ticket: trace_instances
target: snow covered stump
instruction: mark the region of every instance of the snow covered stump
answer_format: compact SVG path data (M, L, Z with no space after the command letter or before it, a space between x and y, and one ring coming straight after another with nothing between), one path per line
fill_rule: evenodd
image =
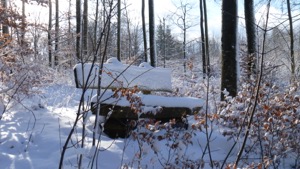
M110 58L103 66L101 77L101 87L102 89L100 98L96 94L91 101L91 109L94 114L96 113L97 102L100 107L100 116L104 117L104 131L110 138L123 137L128 137L133 127L134 121L140 118L150 118L165 122L174 119L181 121L183 116L190 115L199 111L204 106L204 101L201 99L189 97L170 97L151 95L152 91L172 92L171 74L171 70L166 68L153 68L147 63L143 63L138 66L128 65L120 63L116 58ZM75 65L74 70L76 86L78 88L85 88L94 89L98 88L99 66L89 63Z

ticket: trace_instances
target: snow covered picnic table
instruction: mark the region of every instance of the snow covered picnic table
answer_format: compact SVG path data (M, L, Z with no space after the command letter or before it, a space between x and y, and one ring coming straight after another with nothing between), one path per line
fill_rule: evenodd
M104 126L104 132L111 137L126 137L128 134L128 127L132 120L135 121L140 118L151 118L165 122L174 119L181 121L183 116L190 115L198 112L203 107L204 103L203 99L188 97L173 97L150 95L151 91L157 91L172 92L171 69L163 68L154 68L147 63L143 63L138 66L123 64L115 58L110 58L103 66L100 76L99 73L100 65L88 63L75 65L74 70L76 86L78 88L83 88L98 89L98 76L101 80L101 88L106 90L101 90L101 96L94 95L91 101L91 109L94 114L97 114L97 107L100 106L100 116L103 120ZM128 95L124 95L124 92L129 92L130 99ZM136 89L143 92L135 92Z
M109 58L107 62L103 64L103 68L101 74L101 88L133 88L137 85L140 91L163 91L170 92L172 91L171 74L171 70L164 68L155 68L149 65L149 63L141 63L139 66L123 64L115 58ZM98 89L98 83L99 71L100 67L96 64L88 63L82 64L80 63L75 65L74 70L76 86L77 88L81 88L85 87L94 89Z

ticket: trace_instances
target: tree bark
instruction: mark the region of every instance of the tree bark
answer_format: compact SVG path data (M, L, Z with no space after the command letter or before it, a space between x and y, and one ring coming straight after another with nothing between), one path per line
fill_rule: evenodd
M59 40L59 0L55 0L56 5L55 8L56 8L55 11L55 50L54 61L54 65L57 66L58 64L58 48L59 44L58 46Z
M52 1L50 0L48 1L49 5L48 3L49 10L49 14L48 27L48 52L49 62L49 66L51 67L53 66L52 59L52 39L51 35L52 23Z
M8 34L9 34L9 29L7 25L6 24L2 24L2 33L3 35ZM6 14L7 6L7 0L1 0L1 4L2 6L5 11Z
M203 1L201 0L199 0L200 12L200 28L201 36L201 40L200 44L201 42L202 56L202 63L203 75L203 79L205 79L206 75L206 56L205 39L204 26L203 28L204 18Z
M125 8L126 15L127 27L128 41L128 55L129 59L131 58L132 54L132 37L130 27L130 21L128 13L127 8Z
M204 16L205 33L205 45L206 51L205 49L206 55L206 71L208 76L210 76L210 59L209 46L208 25L207 13L206 0L203 0Z
M76 0L76 56L78 61L82 60L80 59L81 57L80 58L81 49L80 51L81 46L80 43L81 39L80 35L81 37L80 33L81 35L81 0Z
M88 53L88 46L87 48L88 40L88 0L84 0L83 9L84 7L83 12L83 23L82 38L82 51L84 55L87 55Z
M291 82L294 83L295 77L295 65L294 48L294 41L293 24L293 19L291 13L290 0L287 0L287 4L288 14L290 30L289 32L290 38L290 50L291 66Z
M149 1L149 32L150 48L150 62L151 66L156 67L157 62L156 57L156 53L155 36L155 25L154 8L154 4L153 0L149 0L148 3Z
M98 22L99 10L99 0L97 0L96 3L96 11L95 15L94 30L94 51L97 47L96 48L97 44L97 37L98 33L97 35L98 30L97 32L98 28L97 30L98 26Z
M221 100L225 100L225 96L223 92L226 89L229 93L230 96L235 97L237 93L237 71L236 50L237 44L236 46L237 30L237 0L223 0L222 3L222 36L221 40L222 46L222 57L221 88Z
M246 28L247 42L247 46L248 50L247 52L249 59L247 65L247 76L249 77L256 72L257 59L256 42L256 35L255 20L254 9L253 0L245 0L244 2L245 20Z
M121 0L118 0L118 21L117 25L118 23L117 28L117 58L120 62L121 60Z
M142 23L143 35L144 51L144 61L146 62L148 61L147 50L147 39L146 30L145 15L145 0L142 0L142 13L141 11L142 17Z

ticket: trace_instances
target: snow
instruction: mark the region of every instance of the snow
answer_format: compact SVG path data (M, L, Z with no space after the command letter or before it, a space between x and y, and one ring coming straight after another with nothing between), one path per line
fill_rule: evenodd
M156 91L167 91L172 92L171 73L171 69L163 68L158 68L160 67L155 68L151 67L148 63L143 63L139 66L124 64L120 62L115 58L111 58L103 65L101 88L118 88L123 87L128 88L132 88L136 86L141 90ZM84 64L79 64L75 65L74 70L76 72L77 78L76 82L78 87L82 87L84 83L90 88L97 88L98 80L97 78L99 73L99 65L94 65L90 63L86 63ZM88 81L89 73L91 73L91 75Z
M69 133L75 118L78 107L81 91L72 85L56 84L43 89L42 94L25 99L23 105L15 105L14 108L4 114L3 118L0 122L0 163L2 169L36 168L51 169L58 168L62 147ZM199 136L191 138L195 144L188 144L178 141L178 150L171 151L170 147L165 149L165 145L171 145L171 141L165 140L160 141L154 140L152 145L143 142L142 149L142 154L140 159L136 158L140 151L138 142L131 137L124 139L112 140L102 133L99 156L97 157L98 163L98 168L119 168L126 166L131 166L128 168L137 168L139 161L141 168L163 168L160 162L168 162L167 156L173 156L170 160L175 160L175 155L179 158L184 156L196 160L200 160L201 156L201 150L206 144L204 133L193 133ZM84 154L84 166L88 166L95 148L91 146L91 138L93 127L93 122L94 116L90 116L86 123L87 135L86 144L88 144L86 148L76 148L72 147L68 149L65 157L64 168L76 168L77 154ZM222 150L229 150L230 144L223 142L229 142L222 136L221 143L217 142L211 143L214 147L214 158L223 159L227 152ZM147 96L143 99L149 100L149 103L159 103L160 100L152 100L160 97ZM174 98L174 102L168 104L181 104L188 103L179 98ZM81 127L74 136L74 141L79 139ZM200 100L189 98L190 106L195 106L193 100L196 102ZM212 135L215 139L220 137L216 132ZM154 133L157 134L163 134L162 130ZM193 122L192 115L189 120ZM181 133L189 132L193 132L188 130ZM197 105L203 105L200 101ZM208 160L205 156L204 161Z
M204 100L202 99L191 97L170 97L154 95L147 95L140 93L139 93L134 96L141 98L141 102L146 106L154 106L175 107L185 107L191 109L198 107L203 107L204 105ZM129 102L126 98L122 97L116 98L112 97L115 93L111 91L105 91L105 92L100 100L101 103L110 104L114 104L120 106L130 106ZM95 95L92 99L92 102L97 102L97 98Z
M39 88L40 92L35 95L22 99L22 104L16 102L12 103L12 107L6 110L0 121L0 169L49 169L58 168L63 146L71 130L78 112L78 107L82 89L75 88L75 84L59 83L50 84L46 87ZM98 148L92 146L93 125L96 117L89 112L85 122L80 120L72 137L72 141L68 146L63 164L65 169L77 168L77 162L79 155L83 155L83 161L82 168L89 168L94 154L96 153L97 168L131 168L135 169L140 168L184 168L184 163L198 164L198 166L204 165L204 168L211 168L209 165L209 155L205 148L207 144L206 132L204 126L201 131L193 129L192 125L198 124L202 121L192 116L188 116L189 130L184 130L176 129L172 130L168 133L154 124L149 125L149 129L153 130L150 135L145 135L145 138L141 137L137 140L134 136L124 139L111 139L103 133L97 133L100 139ZM229 128L222 128L218 125L208 123L208 134L211 134L210 145L212 159L216 162L222 162L230 151L235 140L221 135L225 132L234 132ZM204 102L201 98L183 97L174 97L146 95L137 92L136 96L141 98L142 102L145 103L145 111L149 111L153 105L173 106L180 107L182 106L191 108L196 107L204 107L201 111L205 110ZM116 99L111 97L112 91L108 90L100 100L110 104L115 102L119 105L128 105L128 101L123 98ZM82 123L86 124L86 130L85 147L81 148L78 143L81 139ZM239 141L229 156L228 163L234 161L241 145ZM176 82L183 88L187 90L191 86L184 86L185 81L176 79ZM284 158L286 167L279 166L278 168L291 168L291 163L288 158ZM147 128L138 127L134 132L145 133L149 132ZM95 92L89 89L84 98L88 100ZM246 162L252 163L251 159L257 159L257 154L248 154L250 160ZM108 64L125 66L112 59ZM0 111L4 109L4 104L0 101ZM228 113L224 108L220 115ZM276 156L272 159L277 160L283 158ZM236 109L243 107L242 105L237 105ZM169 139L158 139L168 136ZM142 65L149 68L149 64ZM277 144L278 148L283 144ZM202 87L198 84L197 89ZM289 153L291 157L295 154ZM168 124L164 125L167 129ZM293 96L299 98L299 95Z

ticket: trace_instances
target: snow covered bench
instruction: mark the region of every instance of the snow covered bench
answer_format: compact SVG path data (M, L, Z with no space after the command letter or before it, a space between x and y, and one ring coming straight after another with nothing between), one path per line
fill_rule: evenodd
M101 88L106 89L113 89L111 90L101 90L101 98L96 95L91 99L91 109L94 114L96 114L97 103L100 103L100 115L103 119L104 125L104 132L112 138L119 137L124 137L128 136L130 123L140 118L151 118L162 121L168 121L171 119L175 119L180 120L185 115L190 115L200 110L204 103L202 99L187 97L170 97L151 95L151 91L157 91L172 92L171 73L171 69L161 68L153 68L147 63L143 63L139 66L128 65L120 63L116 58L111 58L103 65L103 69L101 77ZM98 80L99 66L88 63L89 64L77 64L74 68L75 80L77 88L83 88L85 87L93 89L98 88ZM143 92L131 94L130 98L122 96L122 91L118 89L124 89L123 92L137 89Z
M171 70L163 68L155 68L151 67L148 63L143 63L138 66L123 64L115 58L109 58L105 64L104 62L101 78L101 88L108 88L112 89L121 88L133 88L137 86L139 90L143 91L147 93L151 91L161 91L172 92L171 75ZM90 63L83 64L76 64L74 68L75 79L76 87L81 88L88 87L86 88L97 89L98 87L98 83L99 65L93 65Z

